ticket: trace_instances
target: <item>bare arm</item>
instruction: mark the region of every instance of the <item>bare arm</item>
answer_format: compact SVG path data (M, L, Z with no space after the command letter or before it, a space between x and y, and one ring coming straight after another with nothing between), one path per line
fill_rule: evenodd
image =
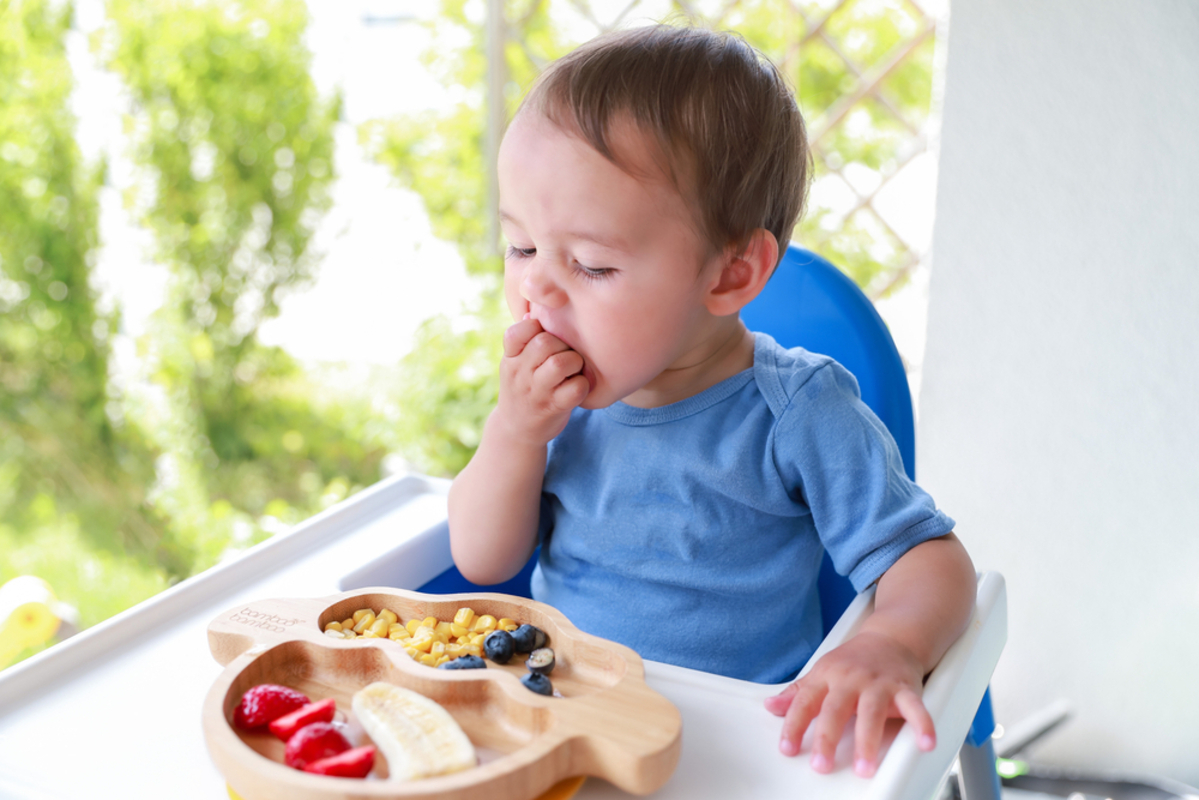
M451 548L455 564L468 580L485 585L500 582L514 576L527 561L534 549L539 520L540 495L546 460L546 446L513 440L495 423L493 414L488 420L478 449L470 462L455 479L449 493L449 511Z
M469 464L456 478L449 493L450 542L454 561L466 579L485 585L501 582L514 576L527 561L535 547L548 442L564 429L572 409L582 402L588 391L588 380L581 375L582 357L528 318L512 326L505 332L499 403L486 422L479 447Z
M855 712L855 771L864 776L874 775L886 718L903 717L915 728L921 749L930 750L936 745L933 723L921 700L924 678L966 628L974 602L976 583L972 562L960 542L953 533L913 547L879 579L874 610L857 635L822 658L806 676L767 700L767 709L784 718L780 748L786 755L797 755L806 729L813 725L812 768L824 772L832 770L834 753L846 723Z
M875 598L875 610L863 625L861 633L872 632L888 636L900 643L917 658L922 677L933 669L949 647L964 631L973 608L977 585L974 567L965 549L953 533L922 543L901 557L879 580Z

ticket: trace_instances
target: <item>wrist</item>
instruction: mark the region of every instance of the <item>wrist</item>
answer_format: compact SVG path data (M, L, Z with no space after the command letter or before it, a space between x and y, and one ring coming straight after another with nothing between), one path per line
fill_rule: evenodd
M501 406L497 406L487 418L484 425L480 447L486 446L501 449L509 457L519 458L523 455L544 460L549 439L539 435L509 417Z

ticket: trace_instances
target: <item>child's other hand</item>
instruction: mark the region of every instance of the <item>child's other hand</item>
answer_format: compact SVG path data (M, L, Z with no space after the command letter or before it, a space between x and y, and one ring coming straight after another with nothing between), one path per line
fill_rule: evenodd
M544 330L539 322L527 317L509 327L503 338L504 352L500 372L500 392L495 415L510 434L522 441L544 445L560 433L569 419L570 412L584 400L589 390L588 379L581 374L583 358L559 339Z
M780 751L789 756L797 755L808 727L813 726L811 767L818 772L827 773L833 769L835 751L850 717L857 714L854 730L854 771L864 777L872 777L878 768L877 762L886 719L901 717L914 727L920 748L927 752L935 747L934 725L921 700L923 681L922 669L915 655L893 638L876 632L863 632L824 656L808 674L765 701L767 711L784 718L780 743Z

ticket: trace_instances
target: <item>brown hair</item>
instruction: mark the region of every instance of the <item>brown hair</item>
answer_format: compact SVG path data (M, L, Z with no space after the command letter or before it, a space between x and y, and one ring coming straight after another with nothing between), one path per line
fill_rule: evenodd
M625 117L655 141L666 161L666 172L681 193L685 184L695 193L689 202L698 212L701 232L715 249L746 245L754 229L769 229L780 245L780 257L802 212L810 173L810 160L804 123L792 93L777 68L736 34L660 25L613 33L595 38L552 64L535 83L521 109L534 108L559 127L576 133L608 159L624 169L612 147L612 125Z

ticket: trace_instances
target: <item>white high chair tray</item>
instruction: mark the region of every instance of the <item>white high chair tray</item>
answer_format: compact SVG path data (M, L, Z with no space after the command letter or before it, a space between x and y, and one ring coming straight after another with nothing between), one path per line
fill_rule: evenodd
M387 479L236 558L192 578L0 674L0 796L6 800L95 797L224 799L226 783L208 756L200 724L203 698L223 668L210 656L206 628L216 615L234 605L272 597L319 597L380 582L414 589L452 563L444 530L446 481L410 475ZM974 621L927 681L924 699L938 726L938 748L931 754L920 754L908 729L898 730L875 779L858 779L849 767L852 745L848 729L831 776L811 772L806 751L798 758L783 757L776 748L781 721L764 710L762 699L780 690L646 660L646 683L677 706L683 719L682 754L676 771L654 798L715 798L770 797L916 800L931 796L952 762L1006 639L1006 607L1001 576L981 575ZM870 608L870 593L860 596L823 645L828 648L850 635ZM604 780L588 779L578 799L629 797Z

